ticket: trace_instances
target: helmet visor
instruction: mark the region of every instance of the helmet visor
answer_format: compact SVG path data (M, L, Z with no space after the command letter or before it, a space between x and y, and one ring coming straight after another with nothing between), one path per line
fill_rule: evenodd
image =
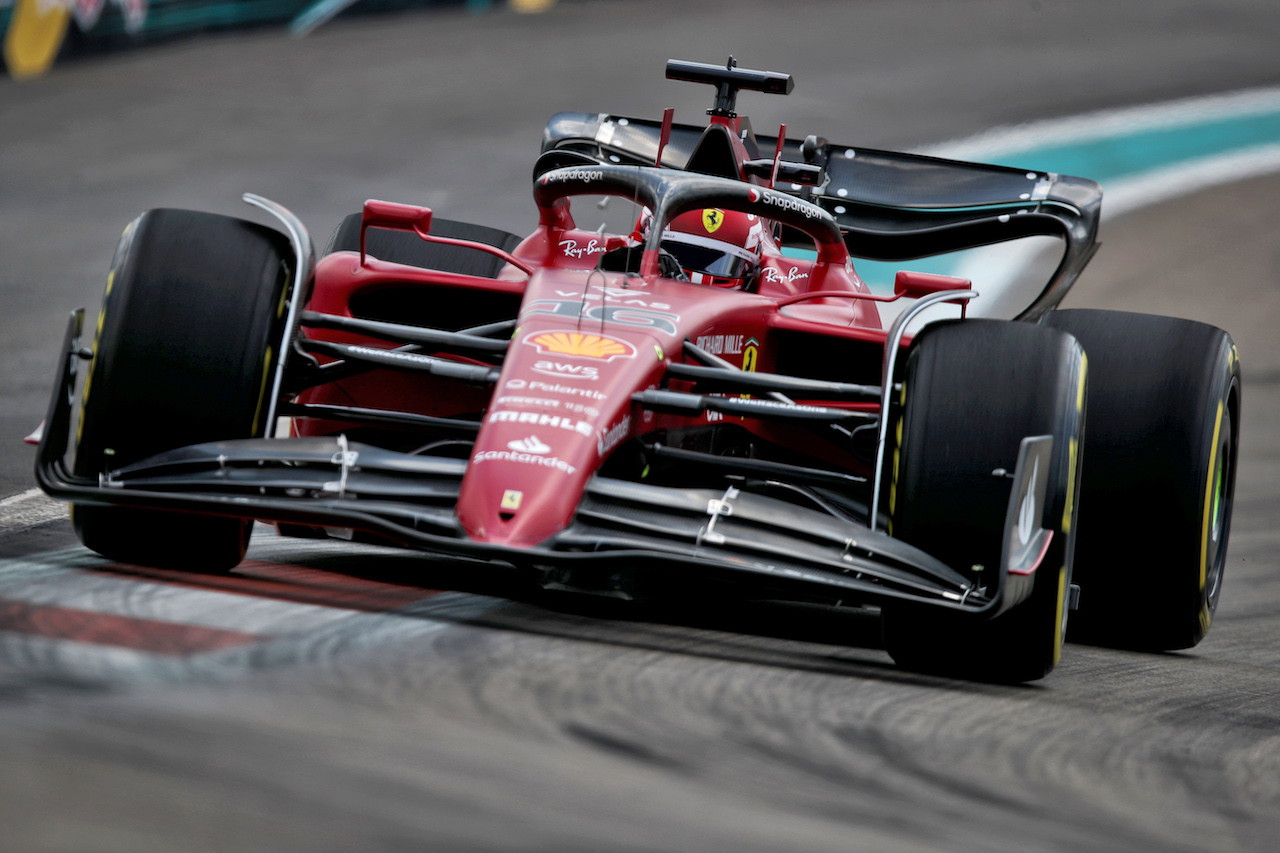
M673 240L663 240L660 247L675 256L682 268L688 272L697 272L719 277L742 279L748 274L750 263L747 259L716 249Z

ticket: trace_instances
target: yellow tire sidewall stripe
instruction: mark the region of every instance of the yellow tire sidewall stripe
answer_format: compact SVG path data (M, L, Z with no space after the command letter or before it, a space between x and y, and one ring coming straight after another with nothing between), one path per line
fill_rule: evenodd
M269 344L265 351L262 375L258 400L251 427L251 436L257 436L259 431L259 422L261 418L263 403L267 394L267 386L273 355L273 349Z
M1200 559L1199 587L1203 592L1206 584L1210 526L1213 503L1213 493L1216 481L1217 465L1217 452L1222 422L1223 410L1223 400L1218 400L1205 493L1202 527L1202 543Z
M1063 642L1065 612L1064 607L1067 583L1067 569L1065 565L1060 568L1058 576L1056 606L1054 612L1055 619L1052 662L1055 666L1060 662Z
M1078 460L1079 456L1078 433L1079 426L1076 435L1069 438L1068 480L1066 498L1064 504L1064 513L1061 529L1064 535L1070 532L1074 507ZM1076 403L1077 425L1082 421L1085 399L1085 393L1088 363L1087 355L1081 349L1081 354L1077 387Z

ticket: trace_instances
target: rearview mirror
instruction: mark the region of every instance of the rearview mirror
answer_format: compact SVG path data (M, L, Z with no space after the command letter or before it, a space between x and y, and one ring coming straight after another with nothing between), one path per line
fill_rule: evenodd
M953 290L959 291L971 289L972 284L971 280L952 276L903 270L897 272L895 279L894 294L899 297L919 298L935 293Z

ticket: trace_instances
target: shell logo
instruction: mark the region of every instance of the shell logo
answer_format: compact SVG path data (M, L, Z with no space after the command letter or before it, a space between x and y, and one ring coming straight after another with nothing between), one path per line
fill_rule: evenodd
M559 331L539 333L526 338L526 342L535 346L539 353L548 353L560 355L582 357L609 361L617 357L633 358L636 351L631 344L601 335Z

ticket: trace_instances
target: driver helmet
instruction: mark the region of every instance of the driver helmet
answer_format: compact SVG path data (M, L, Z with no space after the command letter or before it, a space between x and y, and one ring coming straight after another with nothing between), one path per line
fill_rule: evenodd
M737 211L707 208L688 211L671 220L662 235L661 248L675 257L691 282L733 289L750 289L760 265L763 226L757 216Z

